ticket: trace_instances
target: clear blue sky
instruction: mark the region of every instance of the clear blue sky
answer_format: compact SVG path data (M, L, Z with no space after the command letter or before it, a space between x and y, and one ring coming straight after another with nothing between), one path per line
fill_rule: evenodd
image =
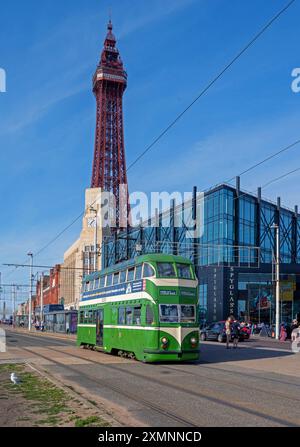
M37 251L83 210L84 189L90 185L95 123L95 102L91 88L91 80L102 48L110 7L118 46L128 74L128 86L124 98L125 138L127 161L128 165L198 93L208 82L287 1L279 0L125 0L54 1L22 0L2 3L0 18L0 66L7 71L7 94L0 94L0 185L2 217L0 221L0 262L25 262L28 250ZM299 45L300 31L299 27L300 1L297 1L218 82L129 174L130 191L188 191L196 184L200 190L233 176L265 156L299 138L300 95L291 91L291 69L300 66ZM299 147L242 177L242 187L251 190L271 179L300 165ZM299 175L295 174L267 189L263 194L272 199L281 194L284 204L291 207L299 202ZM62 261L63 252L78 235L80 228L79 222L38 258L36 262L51 264ZM7 269L1 267L4 281L26 281L28 276L27 268L6 276Z

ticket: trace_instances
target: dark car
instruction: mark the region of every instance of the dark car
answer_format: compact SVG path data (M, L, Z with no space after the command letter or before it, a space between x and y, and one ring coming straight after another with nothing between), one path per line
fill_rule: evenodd
M204 328L200 330L200 338L202 341L209 340L213 341L224 342L226 341L225 322L226 321L218 321L220 322L216 322L212 323ZM240 338L239 336L240 341L243 341L244 339L249 337L247 333L247 335L242 331L240 331Z

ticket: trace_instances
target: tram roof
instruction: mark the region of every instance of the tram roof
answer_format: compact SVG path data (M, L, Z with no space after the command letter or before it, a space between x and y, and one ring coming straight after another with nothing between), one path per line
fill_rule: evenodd
M106 268L100 271L94 272L90 274L85 276L84 279L86 281L92 280L99 277L103 275L109 274L135 265L144 262L178 262L188 264L193 264L190 260L181 256L168 254L156 253L149 253L151 254L146 254L138 256L129 260L123 261Z

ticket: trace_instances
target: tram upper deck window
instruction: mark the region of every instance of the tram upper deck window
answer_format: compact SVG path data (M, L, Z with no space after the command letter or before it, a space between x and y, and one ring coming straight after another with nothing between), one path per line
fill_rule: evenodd
M135 279L137 280L141 279L142 275L142 264L138 265L136 267L135 275Z
M120 273L120 283L122 283L126 282L126 270L122 270Z
M174 266L172 263L164 262L158 262L157 264L157 268L159 277L176 277Z
M186 323L195 321L195 306L193 305L181 305L181 313L180 318L181 322L186 322Z
M98 279L95 279L95 289L98 289L100 284L100 278L96 278Z
M100 288L106 287L105 286L105 277L106 279L105 275L104 275L100 277Z
M172 323L174 322L175 323L179 322L178 306L176 305L159 304L161 305L159 306L160 312L160 321L163 322Z
M178 274L178 277L184 279L192 279L192 274L190 265L181 263L177 263L176 265Z
M113 279L113 285L115 285L119 283L119 272L115 273L114 272Z
M133 281L134 279L134 268L131 268L127 270L127 281Z
M108 276L107 274L106 281L106 287L111 286L112 284L112 276L114 275L110 274Z
M153 267L149 264L148 263L144 263L143 272L143 278L145 278L155 276L155 271Z

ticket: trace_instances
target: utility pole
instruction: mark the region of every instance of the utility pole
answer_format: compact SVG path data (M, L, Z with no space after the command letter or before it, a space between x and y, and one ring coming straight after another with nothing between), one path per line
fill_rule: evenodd
M2 282L1 271L0 273L0 300L1 302L2 292ZM6 317L5 314L5 300L4 298L3 304L3 308L2 317L4 321Z
M280 251L279 230L279 225L275 224L274 224L270 227L275 230L276 247L275 258L275 277L276 291L275 295L276 297L275 318L275 336L277 340L279 339L280 317Z
M41 278L41 286L40 284L41 289L41 293L40 308L41 309L40 314L40 321L43 321L44 320L43 311L43 307L44 303L43 296L44 278L44 274L42 271Z
M16 323L16 285L13 285L12 290L12 295L13 307L12 305L13 309L13 327L15 327Z
M31 331L31 327L32 309L32 301L33 289L32 285L33 273L33 253L29 252L28 255L30 258L30 291L29 302L29 306L28 325L28 330Z

